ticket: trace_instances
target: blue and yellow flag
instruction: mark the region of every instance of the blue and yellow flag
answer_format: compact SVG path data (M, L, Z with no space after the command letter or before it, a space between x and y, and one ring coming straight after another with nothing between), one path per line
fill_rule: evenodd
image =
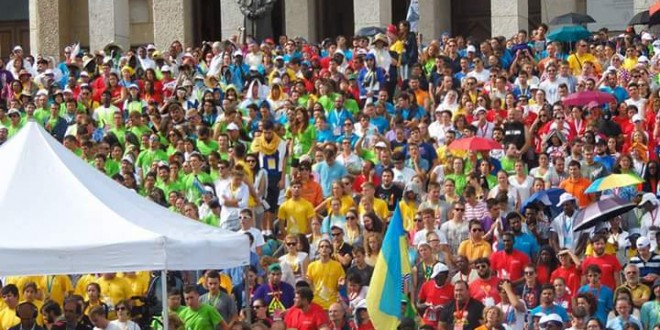
M393 330L397 328L402 315L402 302L404 298L403 285L405 279L409 278L411 271L408 255L406 236L403 226L403 221L398 202L385 235L380 253L377 260L366 299L369 317L376 330Z

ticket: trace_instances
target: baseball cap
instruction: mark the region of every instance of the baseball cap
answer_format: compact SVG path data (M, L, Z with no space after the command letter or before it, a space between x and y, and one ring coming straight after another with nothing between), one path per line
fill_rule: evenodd
M642 236L638 238L636 242L636 245L638 249L642 248L649 247L651 242L650 242L649 238L645 236Z
M448 267L444 264L439 262L434 265L432 273L431 278L434 278L440 274L444 272L449 272L449 271Z
M375 144L375 148L387 148L387 146L385 142L381 141Z
M475 53L476 51L476 49L474 45L468 45L466 49L467 53L471 53L469 52Z
M239 129L238 125L232 122L233 123L230 123L227 127L228 132L230 130L239 130Z
M80 74L81 77L89 77L89 73L86 71L82 71Z
M243 55L241 51L238 50L233 53L233 57L235 57L239 56L243 57Z
M561 317L557 314L555 313L551 313L546 315L542 316L539 322L539 326L542 328L545 328L547 324L552 323L554 323L558 325L563 326L563 321Z
M480 106L476 108L475 113L476 114L478 114L480 112L487 112L487 110L483 107Z
M650 202L655 205L659 204L658 203L658 200L656 196L652 193L644 193L646 194L642 195L642 199L638 205L638 207L640 207L644 205L645 203Z
M169 65L165 65L161 67L161 72L171 72L171 67Z
M418 250L422 247L424 246L429 247L430 247L430 244L426 241L422 241L417 244L417 248Z
M636 114L632 116L632 121L633 123L637 122L641 122L642 120L642 119L641 115L637 114Z
M8 110L7 115L19 114L20 116L20 111L18 109L14 108Z
M558 201L557 207L561 207L563 204L569 201L576 201L576 198L571 194L566 192L561 194L563 195L560 195L559 203Z
M151 44L150 44L145 48L148 50L156 50L156 49L155 45Z

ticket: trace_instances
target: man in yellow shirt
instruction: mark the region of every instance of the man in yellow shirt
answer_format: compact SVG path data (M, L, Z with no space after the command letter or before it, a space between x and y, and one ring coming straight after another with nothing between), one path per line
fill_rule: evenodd
M58 303L61 306L63 303L65 298L70 295L73 291L73 286L70 278L66 275L44 275L36 282L39 289L43 294L44 301L51 299Z
M319 259L309 264L307 271L307 277L314 294L313 302L316 303L326 310L334 303L340 300L339 292L339 288L343 283L345 275L344 269L338 261L331 259L333 252L332 242L323 239L318 246Z
M278 214L281 228L280 232L282 235L303 233L306 234L310 233L310 227L309 225L315 214L313 205L308 201L301 197L302 185L301 181L295 180L291 185L291 198L286 201L279 207Z
M130 283L125 278L117 277L115 273L104 273L101 277L97 279L96 283L98 283L101 288L101 299L109 308L108 319L113 320L117 318L114 307L120 300L130 300L132 292Z
M599 60L593 55L589 51L589 46L585 40L579 40L576 45L576 52L567 58L571 71L574 76L581 76L583 64L587 61L593 63L596 75L601 73L601 68Z
M470 230L468 239L461 242L458 249L458 254L466 257L470 263L480 258L489 258L492 251L492 249L489 243L483 239L484 231L482 224L479 220L471 220L469 223Z
M374 184L370 182L366 182L362 184L362 199L359 205L359 210L358 210L360 214L365 214L364 200L370 200L372 203L373 210L375 214L385 221L388 217L389 219L390 213L387 202L379 198L376 198L375 195L376 190Z
M16 316L16 309L18 304L19 298L19 292L17 286L13 284L10 284L3 287L0 292L5 303L6 307L0 313L0 330L6 330L20 323L20 319Z

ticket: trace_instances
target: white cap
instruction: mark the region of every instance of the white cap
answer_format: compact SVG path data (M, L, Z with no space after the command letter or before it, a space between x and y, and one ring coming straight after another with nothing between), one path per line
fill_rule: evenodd
M468 53L472 52L475 53L476 51L476 49L474 45L468 45L466 49L467 54Z
M613 66L609 66L608 68L607 66L606 72L610 72L612 71L616 72L618 70Z
M481 106L477 107L475 110L475 114L478 114L480 112L487 112L486 108L485 108Z
M194 56L190 53L183 53L185 54L181 57L183 58L190 57L188 58L194 59Z
M643 55L638 58L638 63L648 63L649 61L648 57L647 57Z
M637 114L636 114L632 116L632 121L633 123L637 122L641 122L642 120L642 119L641 115Z
M3 130L8 131L8 128L2 124L0 122L0 130Z
M129 89L136 88L134 89L139 89L139 86L137 84L133 83L131 83L128 87Z
M18 114L20 115L20 111L18 109L14 108L8 110L7 115Z
M171 67L168 65L163 65L161 68L161 72L171 72Z
M381 141L375 144L375 148L387 148L387 146L385 142Z
M120 160L125 161L131 164L134 164L132 157L128 156L130 155L126 155Z
M284 60L284 57L281 55L279 55L275 57L276 62L278 60Z
M337 48L334 53L333 55L339 54L345 57L345 54L341 49Z
M204 186L204 189L205 193L209 193L214 195L214 192L213 188L212 188L209 186Z
M642 32L641 36L641 40L649 41L653 40L653 36L650 33L646 32Z
M231 123L227 126L227 130L229 131L230 130L239 130L239 129L238 125L233 122Z
M658 200L656 196L652 193L645 193L642 197L642 199L638 205L639 206L641 206L648 202L650 202L654 205L658 205Z
M539 325L541 328L545 328L546 324L550 322L554 322L563 325L563 321L561 317L557 314L555 313L551 313L541 317L539 321Z
M419 249L423 246L431 247L430 246L430 244L426 241L421 241L423 242L419 242L417 245L417 249Z
M252 71L259 71L257 66L255 65L253 65L249 67L249 70Z
M89 77L89 73L88 72L83 70L80 74L81 77Z
M641 248L649 247L651 242L650 242L649 238L645 236L642 236L638 238L636 242L636 246L638 249Z
M63 90L63 93L68 93L73 94L73 91L69 88L67 88Z
M21 51L23 50L21 46L19 45L18 45L14 47L13 49L14 53L16 51Z
M565 192L560 195L559 201L557 205L557 207L560 207L565 203L569 201L576 201L576 199L572 194Z
M434 265L432 273L431 278L434 278L443 272L449 272L449 271L448 267L444 264L439 262Z
M46 69L44 72L45 75L54 75L54 73L52 69Z
M156 50L156 49L155 45L151 44L150 44L145 48L148 50Z
M233 57L240 56L242 57L243 55L241 51L239 50L238 50L233 53Z
M42 96L40 95L47 96L48 96L49 93L48 90L44 89L41 89L36 92L36 96Z

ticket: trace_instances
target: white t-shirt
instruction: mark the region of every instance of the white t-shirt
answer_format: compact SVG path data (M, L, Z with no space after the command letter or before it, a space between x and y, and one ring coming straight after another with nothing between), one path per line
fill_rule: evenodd
M501 309L504 315L503 325L507 325L511 330L523 330L525 323L525 316L527 312L523 303L523 308L525 308L525 311L521 312L515 309L515 307L510 304L504 304L501 302L495 305Z
M252 252L256 252L256 247L261 247L266 244L262 233L259 229L252 227L248 228L250 229L244 230L242 229L237 232L239 233L243 233L248 232L252 235L254 240L252 245L251 248Z

